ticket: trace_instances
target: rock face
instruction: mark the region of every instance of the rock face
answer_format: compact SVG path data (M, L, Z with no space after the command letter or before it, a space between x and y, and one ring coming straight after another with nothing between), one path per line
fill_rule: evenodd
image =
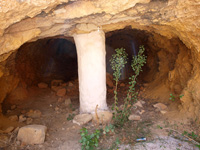
M129 0L125 1L119 0L112 0L108 1L104 0L89 1L51 0L46 1L44 0L39 1L35 0L15 0L11 1L5 0L1 0L0 3L0 87L0 113L1 111L1 104L8 95L17 87L21 77L16 73L15 66L15 60L16 50L25 43L38 40L39 39L61 35L72 37L74 33L83 33L100 28L106 33L128 27L132 29L142 30L152 34L148 36L147 44L150 49L154 49L148 57L148 68L151 68L152 75L146 76L145 80L157 80L150 88L154 90L162 88L166 88L171 91L177 94L185 94L181 99L182 104L180 106L181 111L188 111L187 115L194 117L200 115L200 106L198 105L200 101L199 87L200 79L200 68L199 70L200 57L199 53L200 49L200 8L200 4L198 0L151 0ZM28 73L26 75L27 78L34 79L35 76L26 64L22 63L22 67L26 68ZM167 96L163 96L163 92L160 92L159 98L167 99ZM155 96L151 89L148 95ZM159 85L162 81L163 85L159 87L155 85Z
M25 126L19 129L17 137L17 139L21 141L26 144L40 144L44 143L46 131L47 131L47 127L42 125L28 125L26 126Z
M80 115L76 115L73 120L73 123L77 124L81 126L91 121L92 119L92 115L90 114L78 114Z
M103 124L107 124L111 122L113 116L112 112L107 111L103 111L101 112L96 113L98 114L93 114L92 117L93 117L93 121L97 122L95 123ZM97 118L98 116L98 120Z

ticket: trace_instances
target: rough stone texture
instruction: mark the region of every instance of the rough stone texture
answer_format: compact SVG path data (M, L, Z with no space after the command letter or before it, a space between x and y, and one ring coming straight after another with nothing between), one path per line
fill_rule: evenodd
M21 141L26 144L40 144L44 143L46 131L47 131L47 127L42 125L26 125L28 126L21 127L18 132L17 139Z
M153 105L154 107L159 109L160 111L168 109L167 108L167 106L161 103L157 103Z
M80 115L76 115L73 120L73 123L77 124L81 126L91 121L92 119L92 115L90 114L78 114Z
M162 82L166 83L169 89L178 94L183 93L185 97L181 98L182 104L180 107L181 111L190 111L186 115L199 116L200 114L200 108L199 104L200 100L199 89L200 76L199 69L200 57L199 53L200 49L200 8L199 10L200 4L198 0L173 0L163 1L159 0L155 1L145 0L125 0L127 1L115 0L106 1L104 0L89 1L51 0L40 0L42 1L34 0L19 1L15 0L10 1L6 0L0 0L0 62L7 60L14 50L18 49L24 43L47 37L50 37L59 35L72 36L75 32L80 33L91 31L89 29L97 30L98 26L106 32L122 29L127 26L129 26L134 29L145 30L154 33L152 40L155 45L161 45L162 50L158 54L158 60L161 60L166 57L174 59L175 55L171 55L168 51L163 50L163 46L168 44L167 40L178 38L186 45L187 51L180 51L174 67L168 69L169 72L168 81L162 80ZM5 63L0 65L0 104L12 90L16 88L19 81L15 73L5 69ZM168 49L177 52L180 47L175 44L175 45ZM158 38L155 35L157 34L166 38L166 40L158 40L160 44L156 42ZM167 64L161 61L158 70L162 70L162 67L166 68ZM158 74L148 77L148 79L160 76L163 72L162 71ZM150 66L154 66L152 72L156 70L154 63L151 63ZM155 85L159 82L154 82ZM159 96L162 97L163 93Z
M92 114L93 120L93 121L97 123L98 122L100 124L107 124L111 122L113 114L111 113L113 112L105 111L101 111L103 112L98 112L97 114ZM97 116L95 115L98 115L98 119L97 120Z

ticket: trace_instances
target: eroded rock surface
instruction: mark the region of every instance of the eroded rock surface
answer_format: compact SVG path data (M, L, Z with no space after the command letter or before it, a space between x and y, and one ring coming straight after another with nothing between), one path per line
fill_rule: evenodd
M15 66L15 58L16 50L26 42L35 41L39 39L61 35L72 37L74 33L84 33L95 30L101 29L106 33L128 27L132 29L143 30L152 33L152 36L148 37L148 44L149 48L154 49L153 53L148 57L153 59L155 55L156 57L153 62L149 58L147 63L149 68L153 68L151 73L158 72L150 76L145 79L148 81L156 79L151 88L158 93L156 89L169 89L178 95L182 93L184 96L180 99L181 103L180 108L182 112L190 110L186 115L200 116L200 108L199 104L200 100L199 90L200 74L199 66L200 34L200 3L196 0L174 0L162 1L138 0L134 1L130 0L125 1L115 0L106 1L104 0L89 1L57 0L42 1L32 0L15 0L11 1L3 0L0 3L0 90L0 105L17 86L25 87L19 84L20 78L16 73ZM167 99L167 96L163 96L160 91L159 98ZM27 77L34 80L34 75L30 73ZM155 87L160 83L164 86ZM151 90L151 97L155 97ZM181 46L181 43L186 46ZM179 42L173 42L179 40ZM0 110L1 113L1 105Z

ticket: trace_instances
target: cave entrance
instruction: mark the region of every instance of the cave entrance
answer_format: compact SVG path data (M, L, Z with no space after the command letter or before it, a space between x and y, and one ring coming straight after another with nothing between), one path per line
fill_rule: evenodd
M12 61L15 65L15 70L17 73L20 81L16 89L9 94L3 104L3 113L12 112L12 108L18 107L25 112L33 111L38 110L47 111L50 106L58 111L57 108L59 106L53 106L53 103L58 102L61 104L63 101L64 105L71 105L72 102L76 104L77 107L79 91L78 84L77 54L75 45L73 42L73 38L71 38L60 36L55 37L40 39L34 42L26 43L20 47L14 55Z
M131 68L131 61L133 55L137 55L140 45L144 45L145 49L145 54L147 57L146 65L142 68L143 72L141 72L137 80L137 85L136 87L139 93L139 99L146 99L151 100L152 103L160 102L165 104L171 107L176 107L175 110L180 105L181 101L182 90L186 87L187 82L190 77L192 68L192 64L190 50L184 45L180 39L176 38L169 39L154 32L150 32L143 30L139 30L128 27L127 28L106 33L106 49L107 55L106 59L107 63L107 72L111 74L113 73L109 61L116 48L124 47L128 55L128 62L122 71L122 75L119 88L119 92L124 90L124 94L121 94L122 98L125 97L130 75L134 73ZM176 100L172 103L173 102L169 100L170 94L174 96ZM112 88L110 86L108 91L113 92ZM112 98L108 93L108 97Z

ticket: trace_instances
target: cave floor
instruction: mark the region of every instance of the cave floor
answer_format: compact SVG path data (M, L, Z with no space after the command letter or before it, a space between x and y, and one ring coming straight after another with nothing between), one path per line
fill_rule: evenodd
M10 101L8 108L14 105L13 109L9 109L4 116L1 117L1 131L11 126L16 127L26 126L26 122L8 121L6 117L17 115L19 116L25 114L31 110L39 110L42 115L33 119L31 124L38 124L47 126L47 132L45 142L39 145L26 145L17 140L17 129L9 133L0 133L0 150L7 150L78 150L82 148L79 142L80 138L80 129L83 128L71 121L72 117L78 113L79 102L78 91L78 81L72 81L73 85L67 92L66 96L63 98L59 98L50 88L40 89L37 87L32 87L28 88L28 95L26 99L20 100L14 102ZM142 92L140 92L138 100L142 102L142 107L133 107L132 113L140 116L142 118L138 121L128 121L122 129L115 129L115 133L111 133L107 136L105 135L100 138L99 145L99 149L105 150L106 149L111 149L117 138L119 138L120 144L118 149L122 150L128 149L136 149L141 150L145 149L150 150L156 149L179 150L193 150L198 149L195 145L194 141L190 140L193 138L195 141L199 141L200 135L188 135L193 132L200 133L198 124L189 120L186 121L179 118L178 112L176 107L170 107L169 102L165 103L167 107L167 113L163 114L157 109L152 106L159 101L157 100L152 100L142 97ZM121 84L118 91L119 95L120 104L123 102L120 100L127 96L125 92L127 88L124 84ZM113 97L113 89L108 87L107 100L110 109L114 100ZM94 131L97 127L91 121L88 124L84 125L90 132ZM148 140L144 142L136 142L136 138L144 137ZM65 99L70 98L72 103L66 106ZM144 88L141 84L138 89L145 92ZM184 131L186 136L181 136ZM176 106L174 101L172 105ZM116 147L112 149L117 149Z

